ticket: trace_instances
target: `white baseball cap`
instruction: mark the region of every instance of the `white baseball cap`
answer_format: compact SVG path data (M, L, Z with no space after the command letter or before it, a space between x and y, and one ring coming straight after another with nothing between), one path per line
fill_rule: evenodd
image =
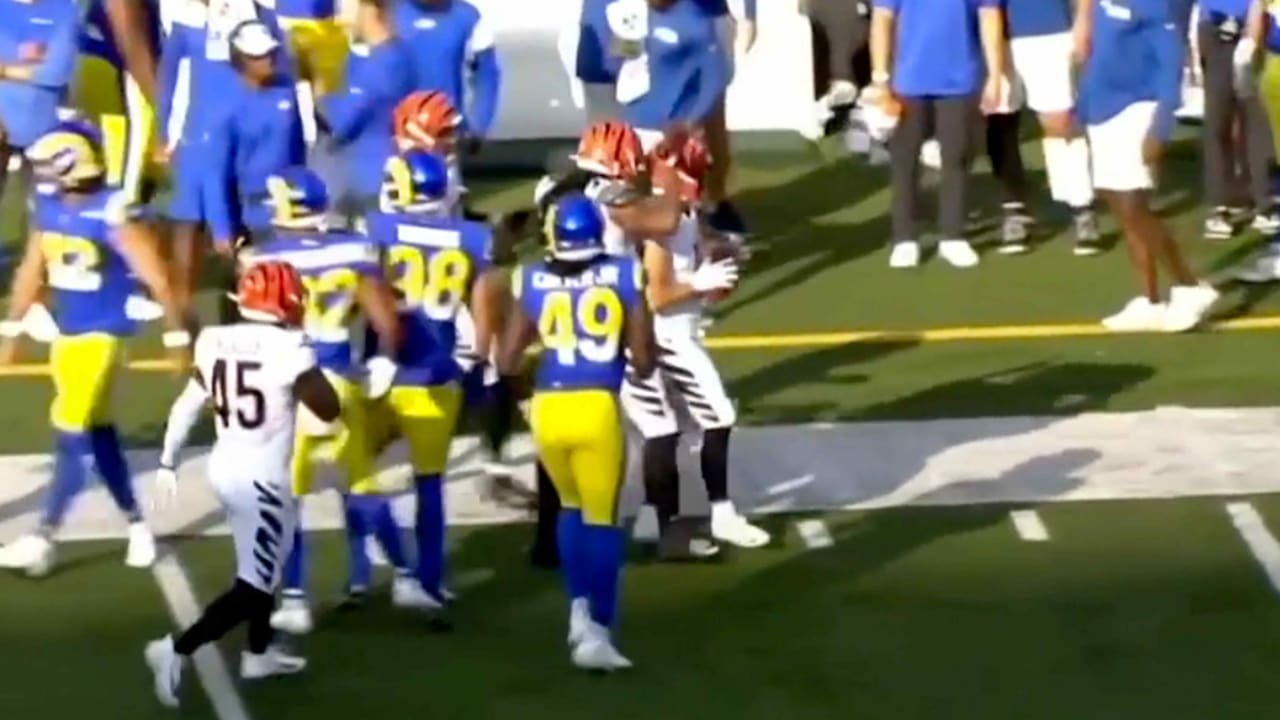
M251 20L240 24L233 31L230 38L230 43L238 53L251 57L264 57L271 54L279 47L279 43L263 23Z

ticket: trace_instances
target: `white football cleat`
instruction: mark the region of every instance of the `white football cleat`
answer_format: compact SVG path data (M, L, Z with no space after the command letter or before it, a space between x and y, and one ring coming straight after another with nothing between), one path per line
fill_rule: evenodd
M29 577L37 578L47 575L54 566L56 554L54 543L45 536L37 534L30 534L19 538L11 543L0 548L0 568L24 570Z
M589 622L588 627L581 642L574 647L571 656L572 663L580 669L597 672L610 672L632 668L633 664L613 646L609 630L593 622Z
M394 578L392 586L392 604L397 608L428 611L438 611L443 609L443 605L423 589L416 577L404 576Z
M589 605L589 600L583 596L571 600L568 628L567 643L571 648L576 647L587 637L591 623Z
M291 655L272 645L263 654L255 654L248 652L242 652L240 673L242 679L253 680L276 676L297 674L305 670L307 663L306 659L299 656Z
M920 261L920 248L918 243L914 241L901 241L896 243L892 246L889 264L892 269L904 269L917 267Z
M310 633L314 626L312 615L306 597L284 597L281 601L280 607L271 615L270 624L272 628L278 631L293 635L304 635Z
M168 708L177 708L179 704L178 694L181 682L184 658L175 652L172 636L167 636L146 644L144 651L144 659L154 675L154 691L159 702Z
M1252 283L1268 283L1280 279L1280 251L1269 249L1266 253L1254 260L1248 265L1235 272L1234 277L1241 282Z
M632 535L634 542L649 544L657 543L660 536L660 528L656 509L653 505L645 504L640 507L633 524Z
M938 242L938 254L948 263L957 268L970 268L979 264L979 257L968 240L958 239L949 239Z
M711 534L716 540L734 545L741 548L758 548L767 545L771 539L769 533L747 521L736 509L730 501L713 503L711 518Z
M1173 286L1170 291L1170 299L1166 313L1164 330L1173 333L1189 331L1202 323L1219 297L1218 291L1210 285L1201 284L1192 286Z
M155 561L157 553L154 537L145 522L138 521L129 525L128 532L128 544L125 561L126 566L133 568L150 568Z
M1153 303L1144 296L1138 296L1129 301L1120 312L1103 319L1102 324L1109 330L1120 332L1146 332L1163 331L1166 326L1166 306L1162 303Z

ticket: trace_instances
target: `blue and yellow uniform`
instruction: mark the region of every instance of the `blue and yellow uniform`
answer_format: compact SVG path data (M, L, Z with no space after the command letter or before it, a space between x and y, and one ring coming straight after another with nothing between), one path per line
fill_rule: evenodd
M368 216L368 235L381 248L387 280L399 302L402 337L394 382L371 424L396 427L409 446L417 496L418 576L424 590L440 600L444 563L444 517L442 479L461 404L461 371L454 357L457 335L455 320L476 281L492 263L492 235L487 225L462 220L401 213L379 213Z
M628 311L644 300L642 268L635 258L603 256L575 275L562 276L552 272L544 261L519 268L512 288L526 316L535 321L542 344L529 417L539 455L559 493L563 507L580 510L587 525L612 525L615 521L617 500L622 481L625 442L617 394L625 373L624 328Z
M72 105L96 123L102 132L108 184L122 189L132 198L136 198L150 165L149 160L157 144L155 108L135 79L125 69L124 60L112 31L104 0L88 0L88 7L80 27L79 42L80 56L70 95ZM152 0L142 0L137 3L144 22L143 40L152 56L159 57L162 37L159 9Z
M354 327L358 314L358 291L362 281L380 276L381 268L376 248L363 236L343 233L292 231L275 231L273 239L253 248L250 261L277 260L288 262L298 270L308 291L303 330L317 358L317 363L337 392L342 408L340 424L332 434L316 434L301 426L295 436L293 463L294 494L300 496L311 493L314 471L313 456L318 452L339 462L346 471L351 492L361 494L375 491L374 469L364 434L365 422L360 379L364 371L354 345Z
M339 88L346 65L349 45L347 33L337 19L336 0L277 0L275 8L280 24L286 35L291 52L299 64L311 68L313 85L316 96L322 96Z
M73 198L62 194L33 194L31 213L32 231L37 235L46 270L46 285L50 289L54 317L60 333L51 346L50 363L55 395L50 415L57 439L55 459L55 481L43 522L47 528L58 528L72 499L87 481L87 469L82 459L91 456L118 505L136 521L137 509L124 456L111 417L111 390L121 355L122 340L135 332L135 323L126 314L126 302L136 287L129 265L116 243L115 229L137 215L123 193L107 190Z

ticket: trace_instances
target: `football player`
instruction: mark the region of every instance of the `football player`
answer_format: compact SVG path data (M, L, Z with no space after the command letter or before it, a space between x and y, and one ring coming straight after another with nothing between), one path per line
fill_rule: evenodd
M643 271L638 258L608 256L604 248L605 221L593 201L577 193L563 196L550 208L546 229L549 249L546 259L519 268L513 289L518 301L501 342L498 365L501 373L515 385L525 350L537 339L542 345L531 402L530 421L538 453L562 501L557 530L563 574L570 601L568 640L572 662L580 668L605 672L630 668L632 663L617 650L612 640L625 535L617 523L616 511L624 473L625 440L618 395L629 353L632 371L643 377L653 372L654 356L651 320L644 297Z
M271 238L240 253L242 267L269 260L286 261L299 271L308 294L301 328L328 380L338 394L343 413L337 423L320 423L304 409L300 411L292 461L293 493L300 500L312 492L315 460L333 459L345 470L347 482L344 503L350 554L350 576L346 591L355 600L361 599L370 585L371 569L364 544L371 533L377 537L399 578L393 585L393 598L398 606L405 604L402 596L416 591L389 505L381 502L365 430L362 366L355 347L358 319L367 318L377 341L393 353L399 341L399 325L393 298L382 276L377 250L362 235L324 230L323 224L329 208L327 190L318 176L304 168L293 168L268 179L267 194L273 228ZM272 617L273 628L294 634L309 633L313 624L305 590L305 543L299 524L285 571L281 608Z
M450 215L462 213L462 197L465 192L457 153L458 137L462 123L462 116L444 93L439 91L415 91L404 98L396 107L393 118L393 126L396 147L399 152L418 150L434 154L446 160L449 180L448 195L446 199L447 210Z
M291 487L290 459L296 407L300 404L322 421L333 422L340 417L340 399L317 363L315 353L299 328L306 313L307 293L299 273L286 262L268 261L251 266L240 278L235 296L241 322L206 328L196 341L194 373L169 412L161 458L161 468L176 468L179 451L208 401L215 412L216 440L208 458L209 480L226 513L236 553L236 578L231 588L208 605L199 619L178 636L168 635L147 644L143 655L154 676L154 691L161 704L176 708L184 662L201 646L216 641L240 623L248 625L248 644L241 657L241 678L254 679L300 672L306 667L305 659L285 653L272 644L273 634L269 619L297 518ZM176 494L176 475L168 469L156 475L164 496Z
M100 135L88 124L67 122L37 141L26 154L38 183L30 199L31 232L24 255L16 271L6 318L0 325L0 365L14 361L21 318L48 287L59 332L49 355L55 394L50 416L55 435L54 474L39 530L0 550L0 566L25 569L31 575L47 574L54 561L54 537L73 499L86 485L93 467L129 520L127 565L147 568L155 558L154 541L140 514L110 406L113 382L122 355L124 342L136 329L125 308L139 278L164 309L167 326L163 343L181 357L191 340L183 326L182 310L170 289L167 269L159 254L154 237L125 193L108 188Z
M679 491L677 460L681 414L689 416L701 430L701 468L711 507L711 533L715 539L745 548L761 547L769 542L769 534L745 520L728 495L728 445L737 414L718 372L702 341L703 311L707 303L735 286L739 271L735 257L709 258L697 217L703 181L711 161L702 142L690 136L680 147L656 150L649 162L673 168L681 182L680 196L687 209L677 231L663 243L645 243L642 253L647 278L646 295L653 312L659 371L647 379L629 373L622 387L622 400L627 416L644 438L643 461L647 503L636 522L637 538L652 539L657 525L661 556L677 560L715 556L717 548L702 539L674 531L671 522L678 511Z
M443 475L460 408L462 371L455 359L458 331L456 322L462 308L468 307L475 324L475 351L478 358L488 358L494 332L492 307L499 301L496 280L490 270L493 237L488 226L450 216L448 171L442 157L421 151L409 151L388 159L380 211L367 217L368 236L382 251L386 276L397 297L404 338L394 358L394 376L371 424L396 428L408 443L417 502L416 521L418 581L433 601L423 609L438 609L447 598L443 585L445 553L444 536Z

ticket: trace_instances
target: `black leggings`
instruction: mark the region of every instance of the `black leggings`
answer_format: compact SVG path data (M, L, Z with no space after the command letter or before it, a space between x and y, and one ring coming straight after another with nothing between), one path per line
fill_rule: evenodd
M820 96L824 94L830 81L842 80L851 82L858 87L865 87L870 82L869 31L870 2L866 0L808 0L808 14L814 30L815 95Z
M1020 128L1022 112L1016 111L1008 114L994 114L986 116L986 150L992 169L993 174L1002 187L1004 205L1025 205L1027 197L1027 185L1026 172L1020 151Z

